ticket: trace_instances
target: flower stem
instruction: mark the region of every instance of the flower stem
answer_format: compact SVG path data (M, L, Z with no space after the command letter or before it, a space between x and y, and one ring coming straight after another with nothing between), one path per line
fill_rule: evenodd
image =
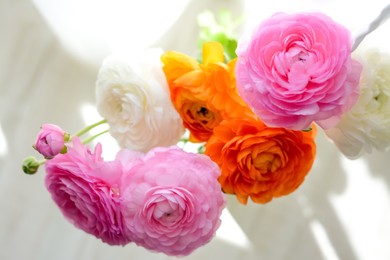
M187 144L185 143L189 142L189 138L185 137L182 137L179 141L179 142L183 142L183 144Z
M92 141L99 136L108 132L109 132L108 128L107 130L101 132L95 135L90 137L82 142L83 144L87 144Z
M86 133L92 129L98 126L107 122L104 118L103 120L100 121L89 126L88 126L75 134L75 135L70 138L71 141L74 137L74 136L78 136L79 137Z
M47 159L43 159L38 161L39 165L41 165L45 164L46 160Z

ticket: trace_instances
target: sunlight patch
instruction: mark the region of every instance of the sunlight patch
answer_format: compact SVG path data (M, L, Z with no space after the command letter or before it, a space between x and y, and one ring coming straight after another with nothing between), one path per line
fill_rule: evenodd
M6 138L2 129L2 128L0 124L0 157L1 157L5 156L8 152L8 146Z
M113 160L116 154L119 149L119 146L114 138L109 134L107 133L100 136L93 141L92 142L93 144L100 143L103 145L103 150L102 154L105 160ZM84 103L81 108L81 114L86 127L102 120L102 118L97 111L96 106L88 103ZM90 130L90 136L95 135L108 129L108 124L104 124Z
M252 245L250 241L244 232L227 209L225 209L222 213L221 217L222 223L220 227L217 231L216 233L216 237L221 240L238 247L246 249L251 249Z

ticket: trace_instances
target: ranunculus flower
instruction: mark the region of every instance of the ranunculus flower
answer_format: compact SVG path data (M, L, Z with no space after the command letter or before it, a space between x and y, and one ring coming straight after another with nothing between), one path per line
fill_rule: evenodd
M343 115L340 122L334 127L326 130L327 136L332 139L342 153L351 159L356 159L366 152L370 153L374 148L383 151L390 147L390 54L372 49L358 49L354 54L359 61L363 64L363 71L360 83L360 95L358 100L351 110Z
M296 130L307 129L314 120L323 128L329 128L337 123L341 114L347 111L355 103L358 96L358 84L362 65L350 58L351 46L351 38L348 30L321 13L305 13L291 14L277 13L259 25L254 31L249 40L241 40L237 49L238 59L236 67L237 87L240 94L253 110L268 126L283 127Z
M170 95L165 76L163 72L160 57L163 52L159 49L153 49L144 52L137 57L121 58L113 56L108 57L103 63L99 73L96 85L96 91L97 105L100 115L106 119L110 126L110 133L118 142L122 147L144 152L156 146L169 146L177 143L184 132L182 120L170 101Z
M225 204L224 197L217 179L220 174L219 168L206 156L201 154L187 153L176 147L168 148L154 148L146 154L142 161L130 169L124 176L121 188L121 203L122 211L130 239L137 244L155 252L162 252L168 255L182 256L187 255L197 248L209 242L213 237L220 224L220 216ZM126 156L120 156L126 161Z
M164 64L163 69L167 79L171 94L172 102L182 118L185 126L190 132L190 141L195 142L200 142L207 141L211 135L213 130L223 119L232 118L238 118L248 114L252 114L251 110L238 95L235 82L234 71L235 61L231 61L228 65L224 63L224 57L223 48L221 44L217 42L208 42L203 45L202 54L202 63L200 64L193 58L187 55L177 52L171 51L164 53L161 58Z
M249 196L255 203L266 203L270 201L275 197L283 196L289 194L298 188L311 168L315 158L316 148L314 140L316 129L307 132L290 130L282 128L271 128L267 126L259 120L241 119L224 121L214 129L214 133L207 142L205 154L207 155L220 166L222 172L219 181L222 187L223 191L229 194L235 194L237 198L241 203L246 204Z
M70 136L64 132L59 126L51 124L43 124L34 145L34 148L47 159L51 159L62 151L65 147L65 142Z
M101 145L97 145L94 152L92 152L82 144L76 136L73 141L73 146L69 146L67 154L60 154L46 162L46 174L45 184L53 199L63 214L73 225L111 245L124 245L130 242L129 238L125 234L118 200L120 183L122 174L122 165L118 161L110 162L104 162L101 157L102 150Z

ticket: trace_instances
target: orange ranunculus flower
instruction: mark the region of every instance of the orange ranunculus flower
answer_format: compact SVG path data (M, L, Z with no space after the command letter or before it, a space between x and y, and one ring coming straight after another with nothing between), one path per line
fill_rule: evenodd
M255 203L266 203L272 200L272 198L289 194L298 188L311 168L315 158L316 151L316 147L314 139L317 131L313 124L313 130L307 132L297 131L281 128L271 128L267 126L259 120L253 119L235 119L233 120L226 120L222 122L214 129L214 133L207 142L205 153L215 162L220 166L222 172L219 181L224 192L230 194L235 194L237 198L241 203L246 204L249 196Z
M200 142L207 141L212 134L213 130L222 120L226 119L243 117L245 114L254 115L249 108L238 95L235 83L234 69L235 61L225 64L224 59L223 48L221 44L217 42L204 43L201 64L191 57L182 53L171 51L164 53L161 58L163 63L163 68L170 90L172 103L181 116L185 126L190 132L190 141L195 142Z
M222 115L222 119L242 118L246 117L257 118L257 116L253 113L249 107L238 94L236 84L236 80L234 70L237 59L234 59L227 64L227 66L219 66L215 64L211 64L205 68L206 75L209 82L208 85L209 101Z

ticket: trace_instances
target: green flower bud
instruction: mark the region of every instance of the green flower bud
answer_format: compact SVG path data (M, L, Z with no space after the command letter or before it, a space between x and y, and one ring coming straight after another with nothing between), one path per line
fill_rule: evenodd
M22 168L24 173L29 174L35 174L39 168L40 164L40 163L35 157L31 156L24 158Z

